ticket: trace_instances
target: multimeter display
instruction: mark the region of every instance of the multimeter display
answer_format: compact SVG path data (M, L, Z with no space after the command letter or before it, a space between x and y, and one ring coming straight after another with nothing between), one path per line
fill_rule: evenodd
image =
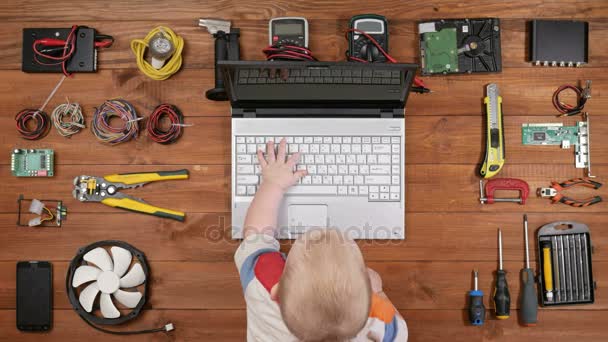
M384 33L384 27L383 23L379 20L373 19L363 19L356 22L355 21L355 26L354 28L365 32L369 34L380 34Z
M304 35L304 26L299 24L281 23L275 23L274 26L274 31L275 35L281 36L284 35Z

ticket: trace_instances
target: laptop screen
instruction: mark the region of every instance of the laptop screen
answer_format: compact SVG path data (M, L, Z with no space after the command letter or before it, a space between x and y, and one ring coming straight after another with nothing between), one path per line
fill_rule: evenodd
M223 72L226 89L233 108L233 112L274 108L285 110L292 109L294 114L311 109L322 115L324 109L335 112L336 107L347 112L358 113L370 109L378 111L387 110L403 112L417 66L412 64L373 64L346 62L295 62L273 61L221 61L217 63Z

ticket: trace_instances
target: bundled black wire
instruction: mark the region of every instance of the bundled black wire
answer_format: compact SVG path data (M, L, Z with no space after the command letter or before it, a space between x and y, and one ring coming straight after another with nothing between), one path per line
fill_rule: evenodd
M182 135L184 124L184 117L181 111L176 106L169 104L161 104L154 109L147 122L147 128L148 136L154 141L161 144L171 144L178 140ZM162 124L161 120L165 117L169 119L170 125L166 130L161 128Z
M578 86L568 85L562 85L554 92L552 100L554 107L562 114L558 116L571 116L576 115L582 112L586 103L587 99L591 97L590 89L591 85L591 81L586 81L586 87L582 88ZM564 102L560 100L560 95L564 90L569 90L573 91L576 95L576 105L569 104Z
M43 138L48 133L50 126L50 122L48 114L42 111L34 109L25 109L16 114L15 118L16 122L16 127L18 131L24 139L31 140L37 140ZM28 122L32 119L35 123L34 128L28 128Z
M269 61L273 60L292 61L315 61L317 60L309 49L302 47L298 46L284 45L272 45L262 50L266 57Z

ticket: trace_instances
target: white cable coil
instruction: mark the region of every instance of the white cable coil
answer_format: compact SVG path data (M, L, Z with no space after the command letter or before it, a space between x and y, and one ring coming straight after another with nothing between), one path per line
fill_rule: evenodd
M53 123L59 134L65 137L69 137L74 134L78 133L83 128L85 128L85 122L81 107L78 103L71 103L66 103L58 105L53 111L51 115Z

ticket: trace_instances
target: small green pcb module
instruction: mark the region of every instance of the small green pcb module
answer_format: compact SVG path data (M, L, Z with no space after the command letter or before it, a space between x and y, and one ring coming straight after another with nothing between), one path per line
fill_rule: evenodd
M11 160L11 169L13 176L20 177L52 177L54 173L54 151L50 149L16 149L12 151Z

